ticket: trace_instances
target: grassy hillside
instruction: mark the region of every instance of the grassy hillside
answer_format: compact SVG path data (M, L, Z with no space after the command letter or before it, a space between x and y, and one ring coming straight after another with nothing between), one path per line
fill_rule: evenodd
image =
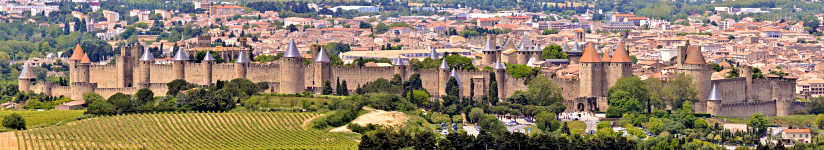
M0 118L2 118L13 113L18 113L24 118L26 122L26 126L30 128L36 126L43 126L52 125L64 120L79 117L84 115L84 110L67 110L63 111L59 110L49 110L45 111L0 111Z
M142 148L147 149L357 149L356 143L342 136L342 134L304 128L306 121L320 114L308 113L282 113L260 112L246 113L195 113L173 114L148 114L100 117L78 122L68 125L15 132L20 149L138 149Z

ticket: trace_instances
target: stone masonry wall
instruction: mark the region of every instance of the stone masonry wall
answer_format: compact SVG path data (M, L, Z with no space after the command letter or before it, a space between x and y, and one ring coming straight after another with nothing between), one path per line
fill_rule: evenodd
M249 64L249 66L247 70L247 74L248 73L246 77L253 82L257 83L260 82L279 82L280 80L280 69L279 65L275 64Z
M557 84L561 88L562 94L565 100L572 100L579 96L579 89L580 85L579 84L579 80L576 78L569 79L561 78L551 78L551 80Z
M746 98L746 92L743 90L746 85L746 80L743 76L739 78L734 78L714 80L710 81L712 85L715 85L722 99L722 104L731 103L738 103L743 102Z
M216 83L218 80L222 80L229 81L236 78L235 68L233 63L223 63L219 64L215 64L213 67L213 79L212 83Z
M90 69L89 70L90 74L90 78L89 82L94 83L98 83L99 88L100 87L111 88L117 87L117 66L113 65L90 65Z
M174 80L175 78L173 69L172 65L168 64L153 64L151 65L150 66L150 83L168 83Z
M768 79L754 79L753 82L752 88L754 88L750 91L754 91L751 95L754 97L751 97L752 101L767 101L772 100L771 92L772 86L771 81Z
M733 117L738 118L749 118L752 114L756 113L760 113L766 117L776 116L776 101L762 101L760 102L756 102L736 103L722 104L722 111L721 116Z
M389 80L391 80L394 75L394 70L390 67L367 67L345 66L332 66L332 76L331 83L332 87L336 87L336 81L339 76L341 81L346 80L347 82L347 88L351 90L355 90L358 85L363 85L367 82L374 81L379 78L383 78ZM431 89L427 89L428 91Z
M201 63L194 63L186 62L184 72L185 70L184 76L185 74L185 80L187 80L187 82L198 84L201 84L203 80L203 68Z

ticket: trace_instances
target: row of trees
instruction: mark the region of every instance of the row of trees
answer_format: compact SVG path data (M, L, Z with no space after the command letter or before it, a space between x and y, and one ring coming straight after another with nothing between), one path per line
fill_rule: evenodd
M372 135L365 135L361 137L362 141L359 145L359 149L373 150L382 149L401 149L405 148L424 149L524 149L545 149L549 150L562 149L569 149L573 150L584 149L602 149L625 150L632 150L638 148L635 141L623 137L613 138L597 138L587 139L575 138L571 139L559 136L541 135L530 136L517 132L512 133L508 132L504 132L499 135L493 135L482 130L477 137L469 135L462 131L448 134L444 139L435 138L434 133L425 131L412 134L403 131L393 132L392 129L382 129Z

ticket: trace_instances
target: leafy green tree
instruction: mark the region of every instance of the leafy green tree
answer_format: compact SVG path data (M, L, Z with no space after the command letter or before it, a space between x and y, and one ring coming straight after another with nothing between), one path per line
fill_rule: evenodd
M553 126L553 122L557 122L559 121L555 120L555 114L550 112L542 112L538 114L537 115L536 117L537 127L540 129L544 131L551 132L556 130L560 127L558 126Z
M498 91L496 79L494 72L490 72L490 77L488 93L490 93L486 96L490 97L488 99L494 106L495 104L495 103L499 101L498 95Z
M727 78L736 78L740 76L739 73L740 75L740 70L736 67L731 67L730 71L727 72L727 76L724 77Z
M407 94L407 99L411 102L415 104L421 106L430 104L429 103L429 99L428 101L429 95L427 92L418 90L414 90L408 93Z
M753 113L750 118L747 122L747 125L756 129L756 133L762 133L766 131L767 125L768 122L764 116L759 113Z
M107 101L112 104L117 111L120 112L126 111L130 109L132 105L131 100L130 102L131 96L121 93L117 93L109 97Z
M348 89L346 80L343 80L341 84L341 95L343 96L347 96L349 95L349 91Z
M652 109L651 109L650 105L649 90L644 81L643 81L637 76L625 76L627 77L622 77L618 79L614 85L608 89L607 95L611 95L618 91L622 91L626 92L630 94L630 98L633 98L640 102L640 106L645 109L650 113Z
M182 79L176 79L171 82L167 83L168 89L166 95L173 96L177 95L181 90L185 90L197 87L197 84L187 82L186 80Z
M684 73L681 73L671 78L664 89L665 93L664 97L665 101L672 105L673 109L681 108L681 104L682 104L686 101L690 102L694 102L698 100L695 84L693 84L692 80L694 78Z
M113 114L117 111L114 109L114 105L105 101L94 101L94 103L90 104L86 112L90 114Z
M524 92L524 96L527 100L527 104L532 105L545 106L549 106L556 103L564 101L560 87L556 83L551 81L548 77L540 76L542 77L537 77L529 81L528 88L526 92Z
M25 130L26 128L26 122L24 118L20 115L17 113L13 113L9 115L4 117L3 121L3 125L4 127L13 129L18 130Z
M479 108L472 108L468 116L471 122L476 122L483 117L484 117L485 114L483 109Z
M250 80L245 78L238 78L231 80L231 83L237 84L239 92L242 92L248 96L253 95L258 92L259 92L259 90L256 84ZM242 93L236 93L239 95Z
M135 95L135 103L137 106L141 106L149 104L151 103L148 103L153 101L154 94L150 89L146 88L142 88L138 90L138 91ZM153 105L152 103L151 105Z
M434 136L435 135L431 132L426 131L422 131L416 134L415 133L414 142L414 146L415 150L429 150L434 149L437 147L436 142L437 141Z
M205 56L207 52L208 51L215 59L214 63L218 64L221 63L225 62L225 60L221 57L220 57L219 53L214 51L208 50L203 50L205 51L201 51L197 52L193 61L195 63L200 63L201 61Z
M569 57L563 50L560 46L556 45L550 45L541 50L543 51L542 56L543 59L568 59Z
M660 119L653 117L652 116L649 120L649 121L647 124L647 129L654 134L658 134L663 130L661 130L664 124L663 123Z
M704 129L709 127L707 122L702 119L697 119L694 124L694 128L699 129Z
M542 35L557 34L560 32L556 29L545 29L544 31L543 29Z
M609 106L611 107L607 110L609 115L610 108L611 110L614 107L613 111L617 111L617 114L635 113L639 113L644 110L643 109L637 99L632 97L632 95L628 92L623 91L619 90L615 90L608 98L609 98Z
M83 94L84 105L87 106L88 106L92 104L96 101L103 101L107 100L98 94L94 92L88 92Z
M711 65L712 69L716 72L722 71L723 69L724 68L719 65L720 64L715 63L711 63Z
M815 123L819 129L820 129L824 128L824 114L818 114L815 120Z

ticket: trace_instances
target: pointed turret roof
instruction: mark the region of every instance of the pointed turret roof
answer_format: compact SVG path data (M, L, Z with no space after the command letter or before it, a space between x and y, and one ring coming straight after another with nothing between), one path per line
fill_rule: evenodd
M313 61L318 62L330 62L330 59L324 49L321 47L315 60Z
M533 44L530 38L528 33L525 33L524 36L519 44L519 47L529 46L533 45Z
M139 60L142 61L154 61L154 58L151 52L150 52L148 47L146 47L144 48L144 52L143 54Z
M242 51L239 56L238 54L238 57L235 62L236 63L246 63L250 62L250 60Z
M718 93L715 85L713 85L713 88L711 92L707 98L707 100L722 100L719 94Z
M175 55L174 59L172 60L177 61L186 61L190 60L188 56L184 51L182 47L180 48L179 49Z
M706 62L701 51L698 47L694 46L689 46L687 49L687 55L686 59L684 63L687 64L706 64Z
M542 51L543 49L542 50L536 42L535 44L532 48L532 51Z
M435 47L432 47L430 52L429 54L429 58L436 60L440 58L438 58L438 53L436 51Z
M24 63L23 68L22 68L19 76L18 79L32 79L36 78L34 74L30 68L29 63L25 62Z
M84 54L83 59L79 62L82 63L87 64L91 63L91 61L89 57L88 58L88 54Z
M630 58L630 57L627 50L626 51L625 42L624 44L622 40L618 45L615 51L611 60L611 62L616 62L627 63L627 62L631 63L632 61Z
M567 43L563 43L562 46L562 50L565 52L570 50L570 49Z
M532 51L527 47L525 46L527 45L520 45L517 50L518 51Z
M209 51L208 50L205 56L204 55L203 61L215 61L216 59L211 55Z
M458 87L461 88L463 87L460 80L459 76L457 74L455 69L453 68L451 72L450 77L454 77L456 79ZM445 87L447 86L445 85L444 85Z
M501 49L503 51L511 49L517 49L517 46L516 48L514 43L512 43L511 38L508 38L505 42Z
M83 51L80 45L81 44L77 44L72 55L69 60L82 60L83 57L85 53Z
M281 57L301 57L300 52L299 52L297 47L293 39L290 39L290 41L287 48L285 54Z
M579 53L583 52L578 44L578 43L573 42L572 45L573 45L571 50L568 51L570 52L579 52Z
M505 64L501 63L500 60L501 59L498 59L494 67L493 68L494 70L505 69L506 69L506 68Z
M448 70L450 67L449 68L448 64L445 59L443 59L441 65L440 64L439 69Z
M393 65L397 66L404 65L403 61L400 56L400 54L396 59Z
M582 57L579 60L579 62L601 62L601 59L599 58L597 53L594 47L595 47L593 43L591 42L590 41L587 45L586 49L583 53Z
M604 52L603 53L601 61L604 62L610 62L609 50L608 48L604 50L607 50ZM596 51L598 46L594 46L596 47Z
M496 49L495 45L493 45L491 39L489 38L487 38L487 40L483 49L481 50L484 51L496 51L497 47Z

